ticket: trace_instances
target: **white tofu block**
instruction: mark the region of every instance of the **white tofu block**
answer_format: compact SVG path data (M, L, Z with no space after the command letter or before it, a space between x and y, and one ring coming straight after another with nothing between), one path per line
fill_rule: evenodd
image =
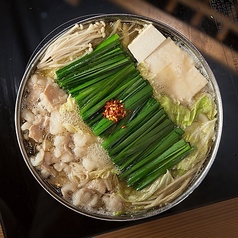
M187 52L179 47L170 37L166 38L152 25L148 25L143 31L143 32L136 37L128 47L131 52L139 63L143 62L153 76L152 78L148 78L156 92L161 93L165 93L173 99L185 105L189 105L192 99L207 83L206 79L195 67L195 63Z
M156 77L154 83L155 91L165 93L175 100L180 102L185 105L191 104L190 103L192 99L201 89L205 87L208 82L204 76L194 67L186 68L185 67L183 71L181 71L175 68L173 64L170 64L161 71Z
M166 39L160 31L159 31L151 24L147 26L128 46L128 48L135 58L139 63L143 61L148 56Z
M170 64L174 62L176 63L174 67L179 67L183 68L185 66L183 65L188 65L190 67L194 65L194 63L189 55L183 50L178 46L175 43L172 39L168 37L164 42L147 57L144 61L149 68L149 70L155 74L157 74Z

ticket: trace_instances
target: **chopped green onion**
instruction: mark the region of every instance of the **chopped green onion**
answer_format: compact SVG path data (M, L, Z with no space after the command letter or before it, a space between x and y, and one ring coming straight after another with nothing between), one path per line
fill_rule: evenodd
M127 182L128 185L131 186L135 184L140 180L145 177L150 173L154 171L161 166L161 164L166 163L167 160L172 161L172 158L175 159L177 155L178 156L180 155L181 151L187 151L187 150L191 148L187 142L184 140L182 139L180 140L174 144L162 154L152 161L144 166L139 170L136 171L129 175Z
M75 99L79 106L80 113L83 119L93 131L96 136L101 136L104 140L102 146L108 153L113 163L118 166L121 171L119 178L126 180L128 186L132 186L136 189L141 190L150 184L180 161L192 151L193 147L182 138L184 131L176 126L168 117L158 101L153 98L153 89L147 80L144 80L137 69L135 63L123 48L120 42L118 34L114 34L98 45L94 51L81 57L77 60L62 68L56 71L57 81L60 87L68 91ZM116 122L102 114L105 109L105 103L115 102L119 102L119 108L117 103L111 104L120 112L121 106L126 110L122 117Z

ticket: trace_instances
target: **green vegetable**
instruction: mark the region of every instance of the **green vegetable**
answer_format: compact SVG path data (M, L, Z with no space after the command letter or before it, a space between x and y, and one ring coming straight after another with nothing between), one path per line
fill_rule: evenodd
M91 53L84 56L64 67L56 71L56 75L59 82L60 81L65 77L69 75L73 75L73 74L76 70L80 70L83 67L87 65L91 65L89 64L96 59L100 59L99 58L104 56L105 54L109 52L117 46L120 46L119 36L116 34L113 35L107 39L102 43L92 52Z
M143 137L149 133L151 131L158 125L160 125L161 121L163 121L164 117L164 111L162 110L157 110L152 116L150 119L150 114L147 114L147 122L142 125L141 126L139 130L134 131L128 135L127 135L125 139L118 144L117 146L112 149L111 149L109 154L112 155L119 153L122 150L127 146L136 141L144 140L144 138Z
M134 62L122 47L118 35L113 35L98 45L93 52L82 57L68 65L56 71L57 79L57 83L71 94L79 106L79 110L83 120L90 126L95 135L102 137L104 140L102 144L103 148L108 151L113 163L118 166L121 171L119 178L127 180L127 186L132 186L138 190L142 189L147 186L173 166L192 151L192 147L182 137L184 131L176 126L168 117L165 111L157 99L153 98L153 89L147 80L144 80L137 69ZM105 110L104 105L108 102L113 99L122 104L126 110L125 117L120 119L117 123L104 117L102 113ZM165 100L161 100L166 109L166 105L170 106L170 102Z
M190 153L195 149L188 144L181 148L175 155L171 155L165 162L161 164L152 172L145 177L145 179L139 181L139 183L135 186L137 190L140 190L144 188L156 180L157 178L166 173L166 171L172 168L190 154Z
M143 201L142 202L147 199L154 195L157 192L161 191L169 185L174 181L174 179L172 175L168 169L167 172L159 177L158 179L149 185L144 188L140 190L136 190L132 187L128 187L125 182L125 185L124 183L120 184L118 193L125 201L130 202L134 202L132 203L139 202Z
M118 96L124 105L127 110L127 112L131 117L134 116L141 107L141 106L146 99L150 97L151 89L152 88L145 88L146 85L149 85L142 79L145 82L141 82L139 86L137 88L133 89L129 98L128 94L124 93ZM94 131L95 135L102 135L109 127L114 125L114 123L106 118L102 118L96 125L92 127L93 131ZM128 91L127 88L130 88L139 81L138 76L136 76L125 84L122 89L125 91ZM120 123L120 127L122 127L124 122L124 119L122 123ZM126 121L130 120L127 116ZM133 115L131 115L131 112L133 112Z
M156 147L153 147L153 150L147 150L144 154L135 164L131 166L124 172L120 175L120 178L123 178L138 170L149 163L153 161L159 156L163 153L168 150L168 153L171 146L172 147L175 143L179 141L181 137L181 133L184 133L179 130L174 130L172 131L160 140L159 143L157 141Z
M193 149L190 145L190 144L185 141L181 139L154 160L144 166L139 170L136 171L129 175L127 182L128 185L131 186L133 185L135 188L139 190L143 188L160 176L166 172L166 170L170 169L179 162L190 153Z
M116 158L113 157L112 160L118 160L118 156L122 162L118 165L122 172L120 175L120 178L125 178L131 171L130 169L136 164L140 161L147 157L149 154L153 152L158 145L158 142L164 137L171 131L173 130L173 124L169 123L170 122L166 119L163 123L154 130L147 134L145 137L145 140L142 140L134 145L130 145L134 147L130 149L126 152L125 151L126 155L123 156L123 154L123 150L122 152L118 154ZM122 156L124 157L124 160L119 157L123 157ZM147 136L148 139L146 139ZM144 142L146 141L147 143Z
M121 129L110 135L102 144L103 147L108 150L114 146L116 146L121 143L124 139L138 129L144 124L145 124L148 119L153 116L154 113L159 109L159 105L156 100L151 98L151 99L148 100L147 103L143 108L139 114L133 120L127 124L125 129ZM110 155L110 150L109 153Z
M101 86L99 89L92 92L92 99L85 105L80 109L82 116L83 119L86 120L88 119L105 105L106 101L107 101L114 98L118 96L119 93L127 87L126 83L122 81L126 80L127 76L134 68L135 70L134 65L131 64L126 67L111 77L109 81L104 85L103 90Z
M200 97L192 107L191 109L188 108L179 103L175 103L168 97L164 95L159 97L158 99L161 104L164 108L166 112L173 121L176 124L183 127L184 128L190 125L197 119L199 115L203 114L204 115L210 120L214 119L216 114L216 107L214 101L211 96L205 93Z
M216 119L212 119L214 120L203 122L195 122L190 126L189 126L185 129L184 138L185 140L189 141L196 146L195 150L189 155L187 160L185 161L181 161L178 165L177 163L176 168L178 171L183 173L193 168L194 166L205 158L210 147L214 136L214 132L216 123Z

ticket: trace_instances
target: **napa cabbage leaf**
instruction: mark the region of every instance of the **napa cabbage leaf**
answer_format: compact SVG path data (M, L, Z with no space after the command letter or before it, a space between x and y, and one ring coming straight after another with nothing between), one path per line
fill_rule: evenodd
M166 112L174 123L175 123L184 129L185 128L191 125L194 121L199 120L212 120L214 119L217 112L215 103L211 95L204 93L195 103L191 108L187 107L183 105L178 102L174 103L170 98L165 95L158 96L158 98L157 98Z
M215 127L216 123L216 119L212 119L214 120L203 122L195 122L191 125L186 128L184 136L185 140L189 141L191 144L196 146L196 149L187 157L179 163L176 167L176 169L180 171L180 174L182 171L186 171L192 168L198 163L202 161L206 158L208 152L215 135L214 134Z
M160 176L157 180L150 185L141 190L138 191L133 188L134 187L129 187L125 184L127 183L120 183L118 193L121 197L124 200L128 202L134 202L132 203L144 201L152 196L157 192L155 191L161 190L166 187L171 183L175 180L174 179L169 170L164 175Z

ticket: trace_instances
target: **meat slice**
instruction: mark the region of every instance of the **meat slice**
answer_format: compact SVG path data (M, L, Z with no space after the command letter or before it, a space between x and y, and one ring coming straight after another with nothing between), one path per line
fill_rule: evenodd
M27 98L27 101L30 106L35 106L37 103L39 99L41 94L45 89L47 81L46 79L45 79L41 76L37 74L35 74L30 77L32 78L30 78L27 86L29 91L29 94Z
M66 102L67 96L65 92L61 89L60 89L56 83L52 84L47 85L44 91L41 95L41 104L50 112L52 112L55 108L56 107Z
M45 133L46 129L49 124L49 118L47 117L41 117L39 120L35 121L31 127L29 129L29 137L36 141L37 142L42 142L44 133Z

